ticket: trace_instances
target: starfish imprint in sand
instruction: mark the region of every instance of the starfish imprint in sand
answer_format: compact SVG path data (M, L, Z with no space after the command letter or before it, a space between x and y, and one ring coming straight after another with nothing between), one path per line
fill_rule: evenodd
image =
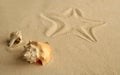
M94 35L93 34L93 28L100 26L106 23L104 22L95 20L87 19L83 17L81 11L79 9L75 8L70 8L66 10L61 14L62 13L55 14L57 13L44 14L40 14L40 17L52 23L51 28L50 26L46 32L46 36L53 37L55 37L66 33L70 33L74 34L74 35L79 37L85 40L89 41L93 41L93 42L97 41Z

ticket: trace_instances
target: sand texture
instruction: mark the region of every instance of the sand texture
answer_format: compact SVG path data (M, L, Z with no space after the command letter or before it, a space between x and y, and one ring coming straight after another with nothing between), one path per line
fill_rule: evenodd
M120 75L120 11L119 9L120 5L120 1L118 0L0 0L0 75ZM51 62L49 64L42 66L38 64L30 64L26 62L23 60L21 55L24 49L23 45L30 40L39 41L43 42L47 42L52 46L53 50L53 58ZM10 33L14 31L21 31L22 33L24 42L20 45L16 47L12 48L7 47L7 42L9 38Z

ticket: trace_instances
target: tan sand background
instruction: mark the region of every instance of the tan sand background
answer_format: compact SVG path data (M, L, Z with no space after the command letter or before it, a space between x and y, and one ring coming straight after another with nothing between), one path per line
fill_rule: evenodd
M120 11L119 9L120 5L120 1L118 0L0 0L0 75L120 75ZM94 28L92 33L93 33L97 41L96 42L90 41L90 40L86 38L81 38L77 37L71 33L66 33L66 34L54 37L50 37L46 36L46 30L50 28L53 22L49 22L46 20L41 18L39 14L48 14L48 16L52 16L48 13L60 13L69 8L75 9L74 8L80 9L80 13L86 18L96 20L104 21L105 23L104 25ZM24 37L23 37L26 43L29 39L33 40L46 42L47 41L50 43L53 48L53 59L48 65L42 66L34 64L29 64L26 62L21 60L21 54L23 50L22 44L18 47L12 49L7 47L7 45L6 41L8 40L10 32L21 30ZM48 34L49 34L54 31L49 31L48 30ZM74 19L74 18L72 20L76 21ZM70 26L68 23L68 27ZM60 19L63 20L64 22L64 19ZM55 26L53 29L54 30Z

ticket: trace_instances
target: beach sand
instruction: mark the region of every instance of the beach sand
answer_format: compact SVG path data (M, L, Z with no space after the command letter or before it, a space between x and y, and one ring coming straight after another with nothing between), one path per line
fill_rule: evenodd
M120 11L119 9L120 5L120 1L118 0L0 0L0 75L120 75ZM27 41L32 40L44 42L49 42L53 49L53 58L51 62L49 64L42 66L38 64L30 64L23 60L22 61L21 55L24 49L23 46ZM10 33L16 31L21 31L23 35L24 43L17 47L13 48L9 48L7 45L7 41L9 38Z

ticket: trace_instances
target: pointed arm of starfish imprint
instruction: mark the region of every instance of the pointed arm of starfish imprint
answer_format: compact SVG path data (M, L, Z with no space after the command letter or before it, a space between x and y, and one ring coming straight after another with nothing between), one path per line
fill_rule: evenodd
M50 28L45 32L46 36L50 37L51 36L54 34L54 31L55 33L58 27L56 23L56 21L55 23L52 19L48 18L45 14L40 14L40 17L46 20L47 21L51 22L52 24Z
M45 18L49 21L51 21L52 25L46 32L46 35L51 37L55 37L56 36L61 35L68 32L69 30L70 32L70 27L67 27L67 25L59 19L57 18L60 16L56 16L54 15L50 16L44 15L44 19Z
M68 17L73 16L78 17L82 17L82 13L79 9L75 8L67 8L67 9L63 11L63 15Z
M89 20L89 19L86 19L84 18L82 19L82 23L83 25L82 25L82 31L81 31L81 29L76 29L77 32L82 32L82 34L80 35L80 34L78 35L78 33L77 33L77 36L81 36L81 35L84 35L84 37L86 37L88 39L94 42L96 42L98 40L95 37L93 33L93 30L96 27L100 26L106 23L102 21ZM83 37L83 36L82 37ZM84 38L85 39L85 38Z
M93 28L101 26L105 24L105 22L104 21L96 20L89 19L82 17L81 18L82 23L86 24L82 27L92 27Z
M57 23L58 27L58 28L54 33L52 37L55 37L69 32L73 30L72 29L70 25L69 27L66 23L65 25L65 21L64 23L60 18L59 20L59 16L55 16L50 18L55 21Z
M76 29L73 34L80 38L85 39L83 40L95 42L97 41L95 37L93 36L90 35L92 34L89 34L86 30L82 28L83 29Z

